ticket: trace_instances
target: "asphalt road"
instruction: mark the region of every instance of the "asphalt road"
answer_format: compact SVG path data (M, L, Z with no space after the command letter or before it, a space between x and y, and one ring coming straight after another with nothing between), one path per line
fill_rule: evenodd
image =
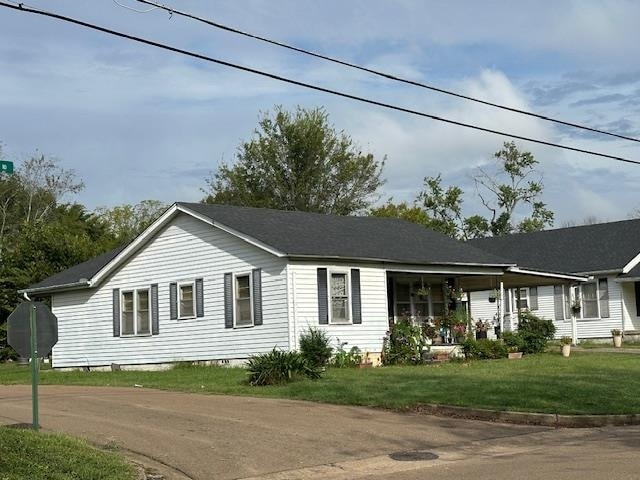
M121 451L134 459L158 469L169 479L259 479L263 480L316 479L362 479L375 480L393 477L398 480L434 478L443 479L543 479L554 478L588 480L595 479L640 479L640 427L620 427L597 429L554 429L402 414L364 408L335 406L285 400L188 394L133 388L42 386L41 391L41 425L46 430L63 432L85 438L96 444ZM31 414L30 391L28 386L0 386L0 424L29 423ZM428 458L427 452L438 455L437 459Z

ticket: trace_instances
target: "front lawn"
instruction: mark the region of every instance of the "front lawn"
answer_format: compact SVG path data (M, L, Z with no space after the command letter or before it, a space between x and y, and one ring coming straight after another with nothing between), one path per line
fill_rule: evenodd
M0 427L0 480L9 480L133 480L138 478L134 468L122 458L112 453L103 452L91 447L83 441L61 435L40 433L34 431Z
M151 388L189 392L277 397L332 403L409 410L421 404L431 403L493 409L570 414L607 414L640 413L640 355L608 353L573 352L568 360L557 353L526 356L521 360L497 360L412 367L386 367L370 369L329 369L323 378L317 381L301 379L284 386L268 387L252 387L246 384L246 370L236 368L181 366L165 372L70 372L42 371L41 378L43 384L126 386L132 387L136 384ZM28 367L0 366L0 384L29 383Z

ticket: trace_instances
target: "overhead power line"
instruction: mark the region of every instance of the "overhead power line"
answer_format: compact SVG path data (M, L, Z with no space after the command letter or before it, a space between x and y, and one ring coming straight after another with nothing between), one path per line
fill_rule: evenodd
M488 101L420 82L404 78L326 55L321 54L265 37L247 32L183 11L175 9L151 0L136 0L139 2L170 13L197 21L216 28L280 47L327 61L395 81L419 87L447 95L508 111L575 128L595 133L635 142L640 142L640 139L579 124L555 118L529 111L507 106Z
M0 1L0 6L20 11L39 15L82 26L87 28L180 54L269 78L283 82L376 106L406 113L466 128L511 138L586 154L610 159L622 162L640 165L640 161L546 141L457 121L422 112L339 91L307 83L248 67L240 65L176 47L128 34L59 14L29 7L21 3L16 5Z

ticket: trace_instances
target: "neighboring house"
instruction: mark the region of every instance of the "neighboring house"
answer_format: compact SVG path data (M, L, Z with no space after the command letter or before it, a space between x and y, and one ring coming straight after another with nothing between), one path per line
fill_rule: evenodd
M611 329L621 329L628 335L640 333L640 219L614 222L472 240L468 244L511 260L520 266L551 271L559 271L589 276L590 280L580 285L569 283L564 285L546 286L537 285L524 288L505 290L503 319L504 329L517 329L517 307L528 309L542 317L553 320L557 330L556 336L573 336L578 339L601 338L611 338ZM475 292L471 295L471 314L478 319L499 319L500 301L489 302L489 297L495 297L495 291ZM572 315L571 305L580 305L579 313Z
M466 291L487 289L501 280L510 287L533 283L579 281L581 277L524 271L501 258L403 220L368 217L349 217L216 205L176 203L130 244L71 268L23 290L33 297L48 297L59 322L59 341L52 351L53 367L159 364L178 361L237 361L274 348L297 350L300 334L312 325L325 330L334 342L346 342L374 355L379 354L391 317L420 309L432 318L443 312L445 284ZM411 294L416 285L432 288L433 295L418 297Z

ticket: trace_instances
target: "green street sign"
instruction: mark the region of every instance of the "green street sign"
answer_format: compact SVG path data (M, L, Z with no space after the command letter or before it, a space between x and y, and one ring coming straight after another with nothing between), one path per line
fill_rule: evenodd
M0 160L0 173L13 174L14 170L14 166L13 162L9 161Z

